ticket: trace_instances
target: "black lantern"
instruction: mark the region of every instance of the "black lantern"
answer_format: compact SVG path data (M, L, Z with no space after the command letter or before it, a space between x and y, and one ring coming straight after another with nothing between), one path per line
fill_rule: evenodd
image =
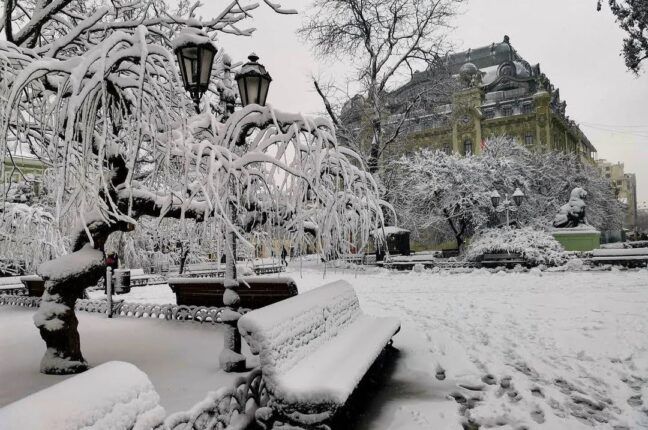
M257 104L265 107L265 105L270 83L272 79L264 66L257 62L259 58L256 54L252 53L248 58L250 61L242 66L240 70L235 77L239 88L239 92L242 106L244 107L250 104Z
M499 204L501 197L499 193L496 190L491 193L491 202L493 206L493 207L497 207Z
M217 51L207 36L201 33L200 29L191 27L186 29L187 31L180 35L175 47L174 52L176 54L183 81L184 87L189 93L196 106L196 111L199 112L199 103L202 96L207 90L209 85L214 58Z
M522 203L523 199L525 196L518 186L512 196L515 204L519 207Z

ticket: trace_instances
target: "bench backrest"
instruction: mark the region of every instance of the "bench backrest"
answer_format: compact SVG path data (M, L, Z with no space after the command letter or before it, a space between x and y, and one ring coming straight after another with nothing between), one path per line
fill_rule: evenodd
M273 375L285 373L303 358L335 336L362 313L353 287L345 281L336 281L299 295L245 314L238 322L239 330L250 346L252 351L259 354L264 377L272 379Z

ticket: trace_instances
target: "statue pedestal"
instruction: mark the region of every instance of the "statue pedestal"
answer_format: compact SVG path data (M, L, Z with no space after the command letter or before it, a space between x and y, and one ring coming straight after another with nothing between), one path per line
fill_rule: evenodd
M572 228L554 228L551 232L554 238L563 246L566 251L590 251L600 247L600 239L601 233L591 226L585 225Z

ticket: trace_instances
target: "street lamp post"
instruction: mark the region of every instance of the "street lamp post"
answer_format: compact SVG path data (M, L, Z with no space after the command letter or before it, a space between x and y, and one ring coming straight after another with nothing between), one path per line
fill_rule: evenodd
M236 232L232 229L226 232L226 264L224 284L225 290L223 296L224 311L220 313L220 320L225 326L224 347L219 357L220 367L227 372L244 371L246 363L245 357L241 353L241 338L237 328L237 323L241 315L237 312L236 307L240 302L240 297L236 291L239 285L236 267ZM200 99L208 87L211 70L216 49L211 43L204 40L207 36L195 27L188 27L184 36L182 33L175 49L185 89L190 93L199 114L199 105ZM243 65L234 78L237 82L242 105L244 107L251 104L265 105L270 83L272 79L264 66L258 63L258 57L255 53L248 56L249 62ZM236 222L235 205L230 201L229 205L233 226ZM229 72L229 57L223 59L227 74ZM233 110L233 105L227 107L226 111ZM227 111L223 119L230 117ZM232 189L234 184L230 183Z
M504 201L500 205L501 197L497 190L492 191L490 196L492 204L497 213L506 212L506 225L510 227L510 212L517 212L519 208L522 203L525 196L518 186L512 195L512 202L509 198L508 193L505 193L505 197Z

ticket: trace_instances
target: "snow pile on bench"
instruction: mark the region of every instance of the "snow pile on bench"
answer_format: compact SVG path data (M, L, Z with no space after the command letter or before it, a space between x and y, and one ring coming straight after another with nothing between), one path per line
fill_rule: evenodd
M159 403L159 396L145 373L130 363L113 361L101 365L10 404L0 410L0 428L8 430L74 430L78 429L91 430L149 430L162 424L166 413Z
M327 415L332 415L336 409L343 405L393 336L400 330L400 322L394 318L381 318L369 316L362 313L353 287L345 281L337 281L266 307L251 312L243 316L238 323L239 330L255 353L259 353L263 377L272 396L278 404L289 405L307 413L327 411Z

